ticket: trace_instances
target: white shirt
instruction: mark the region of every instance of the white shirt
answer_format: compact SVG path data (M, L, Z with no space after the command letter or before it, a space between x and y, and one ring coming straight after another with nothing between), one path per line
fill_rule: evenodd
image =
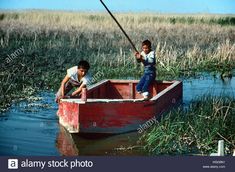
M155 61L155 53L156 52L152 51L147 54L143 51L141 53L142 57L143 55L143 60L149 64L152 64L153 63L154 65Z
M89 79L87 75L86 75L80 80L78 80L78 66L75 66L67 70L67 76L70 77L71 80L77 82L79 84L83 84L87 85L89 81Z

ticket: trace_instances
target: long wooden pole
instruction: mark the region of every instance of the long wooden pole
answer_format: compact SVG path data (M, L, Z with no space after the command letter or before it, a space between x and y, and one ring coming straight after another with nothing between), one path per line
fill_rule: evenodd
M119 27L130 43L132 47L135 51L135 52L139 52L138 51L135 46L133 42L132 41L123 28L119 23L115 17L104 3L102 0L100 0L100 1L110 15Z
M132 41L123 28L119 23L115 17L104 3L102 0L100 0L100 1L105 8L116 23L124 34L130 43L135 52L139 52L138 51L135 46L133 42ZM168 70L166 71L168 71L170 70L166 68L167 67L163 64L164 63L159 60L159 59L157 60L161 62L160 63L162 66ZM138 62L142 62L138 59L137 60Z

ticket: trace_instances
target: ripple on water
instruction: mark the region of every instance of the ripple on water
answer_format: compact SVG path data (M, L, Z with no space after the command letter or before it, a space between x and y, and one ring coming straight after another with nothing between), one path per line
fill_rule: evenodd
M1 121L0 130L0 155L60 155L55 145L56 139L58 132L58 119L56 113L57 106L54 102L54 94L50 93L42 93L38 96L43 97L34 103L24 102L17 103L12 106L10 110L0 117L0 123ZM32 111L25 111L26 108L30 109L30 108L38 110L36 112Z

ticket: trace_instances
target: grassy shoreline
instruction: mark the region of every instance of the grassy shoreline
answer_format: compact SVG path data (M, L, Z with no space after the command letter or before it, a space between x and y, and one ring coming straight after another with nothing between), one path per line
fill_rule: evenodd
M0 76L0 82L1 86L0 91L1 96L0 107L1 110L10 106L12 101L18 99L27 98L28 90L37 90L48 89L57 90L63 77L66 73L67 69L77 64L80 59L86 59L91 63L92 75L99 72L104 74L99 80L106 78L133 78L137 79L141 76L143 69L136 62L128 42L108 15L104 13L83 13L65 12L33 11L27 11L25 12L0 12L0 60L4 63L1 63ZM192 73L200 71L213 71L225 74L231 75L231 70L235 68L235 29L233 25L227 24L221 25L217 20L227 18L233 21L234 16L192 16L196 22L190 22L190 16L143 14L117 14L117 18L124 27L139 49L143 40L148 38L153 42L153 46L157 53L157 61L158 79L176 79L180 76L186 73ZM171 21L174 16L176 23ZM177 22L183 19L184 17L185 22ZM217 21L211 23L210 20ZM204 23L200 22L203 18ZM20 48L25 51L19 51ZM11 57L10 63L8 57Z
M225 153L230 156L233 152L233 149L235 149L235 101L228 98L221 97L221 98L216 97L206 96L192 102L186 111L181 107L172 111L164 116L158 124L152 127L142 136L141 140L144 144L143 148L151 155L208 155L217 151L218 140L225 140Z

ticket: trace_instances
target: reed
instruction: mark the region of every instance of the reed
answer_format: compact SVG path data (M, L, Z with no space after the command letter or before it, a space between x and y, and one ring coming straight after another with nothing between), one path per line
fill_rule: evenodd
M217 152L217 148L218 140L225 140L225 146L226 154L231 154L235 146L235 133L234 135L235 127L234 123L235 121L235 102L231 98L217 97L207 96L199 98L190 104L188 108L179 107L178 109L173 110L161 119L159 123L146 132L141 139L144 143L144 149L152 155L161 154L180 155L178 154L195 155L208 155L213 152Z
M23 11L19 12L9 11L2 11L0 14L0 58L1 62L0 77L0 93L1 97L0 102L0 109L3 110L10 105L13 100L21 98L28 97L27 89L34 90L50 89L55 91L59 86L62 79L65 74L67 69L77 64L79 60L84 59L88 60L92 64L91 72L94 74L101 71L104 74L100 80L106 78L129 78L138 79L141 75L143 69L135 61L131 47L126 39L109 16L105 13L83 13L52 11ZM156 49L158 62L157 61L158 79L174 79L189 72L206 71L217 71L222 73L229 72L235 67L235 39L234 16L190 15L185 16L179 15L137 14L115 14L130 36L140 49L140 43L145 39L150 39L153 43L153 48ZM8 63L7 58L22 47L24 48L24 52L19 54ZM160 65L159 60L163 63L164 67ZM225 21L224 25L219 21Z

